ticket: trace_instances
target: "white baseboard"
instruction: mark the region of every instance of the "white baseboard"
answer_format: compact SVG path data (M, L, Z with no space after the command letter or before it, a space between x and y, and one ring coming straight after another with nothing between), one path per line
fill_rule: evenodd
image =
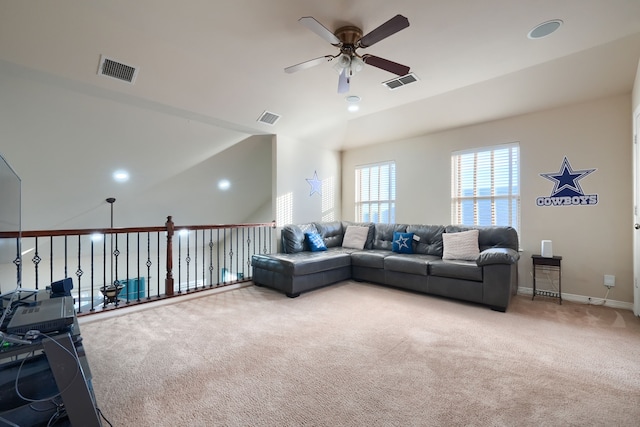
M614 300L609 299L605 300L601 298L572 294L562 292L562 299L568 301L590 305L603 305L609 307L633 311L633 303ZM518 287L518 294L523 295L533 295L533 289L525 287Z

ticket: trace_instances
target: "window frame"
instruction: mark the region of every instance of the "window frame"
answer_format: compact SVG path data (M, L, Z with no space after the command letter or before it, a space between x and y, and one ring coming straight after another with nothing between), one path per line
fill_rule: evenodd
M396 197L396 165L394 160L393 160L355 166L355 221L360 222L387 223L395 223ZM389 167L388 178L388 182L384 182L384 175L381 173L384 167ZM369 180L368 195L364 197L365 190L362 186L365 180ZM377 171L377 184L372 186L371 179L374 171ZM387 208L387 215L384 214L384 208ZM365 170L368 175L365 179ZM385 184L388 186L384 189Z
M508 143L451 152L451 223L469 226L510 226L519 231L520 227L521 205L520 166L520 146L519 142ZM505 167L501 169L496 169L496 160L501 160L500 151L509 150L506 156L507 160L503 163ZM469 216L469 212L463 208L463 202L468 206L470 201L473 205L473 223L469 223L464 219ZM490 202L490 225L486 216L481 214L486 211L486 201ZM506 200L506 220L500 218L505 214L498 204ZM490 170L480 169L487 160L481 156L489 156ZM467 194L470 180L473 184L473 194ZM508 184L507 192L496 190L505 188L505 179ZM464 166L463 163L469 163L471 155L473 166ZM464 167L471 176L465 174ZM487 178L490 184L487 188ZM481 202L485 205L483 209Z

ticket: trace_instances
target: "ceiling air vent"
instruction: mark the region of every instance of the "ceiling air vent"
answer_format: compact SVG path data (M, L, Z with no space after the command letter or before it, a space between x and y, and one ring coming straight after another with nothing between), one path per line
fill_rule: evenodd
M136 66L127 65L110 58L101 55L98 71L98 75L109 77L132 84L135 82L139 70Z
M402 87L414 82L418 81L417 76L413 73L409 73L409 74L389 80L381 83L386 86L391 90L398 89L396 88Z
M275 125L275 123L279 120L281 116L271 112L265 110L257 120L259 122L264 123L270 125Z

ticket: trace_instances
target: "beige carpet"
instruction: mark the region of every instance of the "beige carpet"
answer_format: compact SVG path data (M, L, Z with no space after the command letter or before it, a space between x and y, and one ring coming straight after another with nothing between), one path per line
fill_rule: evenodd
M114 426L640 426L640 321L630 311L549 301L518 296L505 314L485 307L362 283L346 282L290 299L272 290L253 286L211 295L97 321L86 318L81 326L99 407Z

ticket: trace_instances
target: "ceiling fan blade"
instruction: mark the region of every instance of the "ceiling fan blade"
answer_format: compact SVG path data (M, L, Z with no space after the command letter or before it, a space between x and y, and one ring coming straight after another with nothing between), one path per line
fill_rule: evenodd
M399 14L398 14L361 38L358 43L359 47L366 48L396 33L409 26L409 22L407 18Z
M299 19L300 23L310 30L315 33L319 36L333 45L340 45L341 43L339 39L329 30L325 27L313 17L303 17Z
M371 55L364 55L362 58L365 63L369 65L373 66L400 76L403 76L409 73L410 67L379 57Z
M324 62L330 61L333 57L330 55L325 55L327 56L320 57L310 60L291 66L284 69L286 73L292 73L312 67Z
M346 93L349 91L350 83L349 85L349 80L347 74L347 70L346 68L341 71L339 78L338 87L338 93Z

